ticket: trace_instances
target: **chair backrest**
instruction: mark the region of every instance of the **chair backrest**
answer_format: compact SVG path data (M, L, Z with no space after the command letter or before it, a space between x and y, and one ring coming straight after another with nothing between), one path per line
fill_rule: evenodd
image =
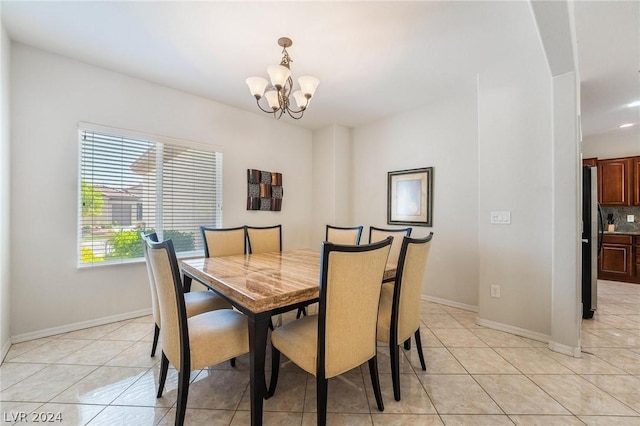
M282 225L275 225L277 226L261 227L255 227L247 226L248 253L258 253L282 251Z
M393 236L394 238L389 255L388 263L397 265L399 259L400 251L402 245L403 237L405 236L410 237L413 228L390 229L386 229L370 226L369 233L369 243L371 243L383 240L389 236Z
M217 257L244 254L247 252L246 241L246 226L231 228L212 228L201 226L200 229L204 244L204 249L205 257Z
M376 333L379 302L383 276L392 239L389 239L369 245L356 246L352 245L338 245L327 242L323 242L321 265L321 277L319 295L318 342L317 372L327 378L341 374L367 361L376 355Z
M407 340L420 327L420 306L422 282L430 250L433 233L430 233L426 238L414 238L404 237L401 248L394 289L391 317L391 330L398 329L396 344Z
M347 227L339 227L330 225L326 225L326 230L325 241L330 242L335 244L354 245L359 245L363 228L363 226Z
M155 282L151 265L148 258L147 245L145 239L149 239L154 242L158 241L157 233L153 232L147 233L141 231L140 236L142 242L145 261L147 269L149 283L152 302L152 312L154 321L159 328L161 325L161 319L157 293Z
M146 237L147 252L148 258L154 278L157 291L159 308L162 319L162 325L160 329L160 337L163 352L174 367L179 368L182 357L190 357L190 350L187 325L187 318L181 279L174 247L172 241L154 242Z

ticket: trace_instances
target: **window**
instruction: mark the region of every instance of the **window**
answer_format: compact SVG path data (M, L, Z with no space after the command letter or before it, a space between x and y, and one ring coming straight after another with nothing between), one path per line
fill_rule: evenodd
M199 230L199 226L221 226L222 154L206 146L196 145L189 142L91 125L81 125L79 133L81 154L79 180L79 198L78 265L82 267L139 261L143 256L140 231L156 232L161 240L172 238L178 256L200 255L204 252Z

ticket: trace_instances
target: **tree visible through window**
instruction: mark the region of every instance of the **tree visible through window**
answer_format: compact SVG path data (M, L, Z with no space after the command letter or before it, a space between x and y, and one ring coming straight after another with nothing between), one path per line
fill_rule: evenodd
M161 239L172 239L178 255L198 254L202 252L202 243L199 233L199 226L221 226L221 153L194 148L187 143L167 142L166 138L148 139L118 135L119 131L101 132L80 129L81 148L79 214L79 266L127 262L143 256L140 232L156 231Z

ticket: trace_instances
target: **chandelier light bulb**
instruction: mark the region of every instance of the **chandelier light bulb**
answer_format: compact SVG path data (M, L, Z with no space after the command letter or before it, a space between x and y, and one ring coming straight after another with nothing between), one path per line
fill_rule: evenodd
M284 86L290 76L291 72L289 69L281 65L270 65L267 69L271 82L272 86L274 86L278 90Z
M265 96L270 107L275 111L279 109L280 105L278 97L278 93L274 90L270 90L265 93Z
M319 81L317 78L310 76L301 76L298 80L300 87L301 92L305 95L309 95L309 98L313 97L314 94L319 83Z
M269 83L267 80L261 77L248 77L246 81L252 95L258 99L262 97L266 88Z
M301 90L298 90L293 92L293 96L295 100L298 107L299 108L305 110L308 105L310 98L308 98L303 94Z

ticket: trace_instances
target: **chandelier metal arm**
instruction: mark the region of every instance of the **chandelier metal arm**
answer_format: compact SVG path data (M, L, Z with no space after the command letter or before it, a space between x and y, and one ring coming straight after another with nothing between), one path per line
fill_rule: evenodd
M267 110L263 108L260 104L260 100L261 98L256 97L256 102L259 109L266 113L275 113L275 111L273 110Z

